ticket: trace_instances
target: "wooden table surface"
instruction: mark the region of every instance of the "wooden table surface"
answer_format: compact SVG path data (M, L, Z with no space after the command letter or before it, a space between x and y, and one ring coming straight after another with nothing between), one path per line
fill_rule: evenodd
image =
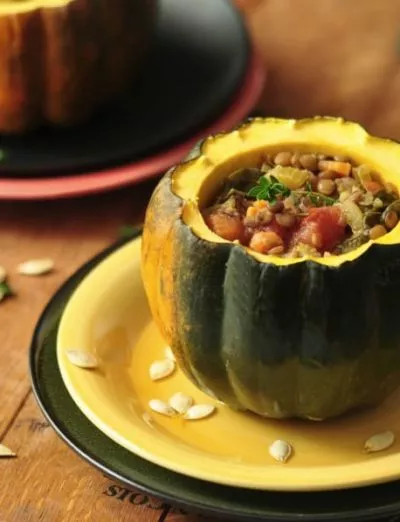
M0 522L77 522L140 521L146 522L177 521L194 522L196 519L145 495L113 488L113 483L78 457L62 442L44 419L31 392L28 371L28 350L35 324L47 301L60 285L82 264L117 238L121 225L141 223L146 203L155 183L151 182L111 194L82 199L35 203L0 203L0 264L4 266L9 274L9 281L17 296L0 303L0 368L2 376L0 380L0 441L16 453L16 458L0 460ZM51 257L55 262L55 271L43 277L27 277L16 274L16 265L22 261L40 257Z
M27 203L0 203L0 264L6 268L17 296L0 303L0 399L0 441L18 454L16 458L0 460L0 522L91 522L126 521L157 522L167 521L195 522L196 518L137 492L121 490L100 473L81 460L58 438L40 413L31 391L28 373L28 349L35 324L46 303L61 283L82 264L117 238L121 225L141 223L145 205L154 186L153 182L109 194L67 201ZM247 13L252 30L266 60L273 65L263 104L264 109L275 115L284 114L279 93L288 92L286 109L297 115L291 92L304 69L285 79L285 72L292 72L294 66L284 66L283 60L301 63L295 52L302 47L290 46L290 54L277 58L286 48L283 44L285 27L289 27L291 38L298 26L298 42L312 31L321 31L328 42L324 48L316 47L328 66L335 63L335 70L346 67L346 87L353 97L324 83L324 103L320 112L313 104L317 98L301 98L298 105L301 115L321 112L347 115L368 124L376 96L367 96L367 110L352 101L359 98L357 89L350 86L360 84L360 71L351 66L354 33L358 26L361 35L367 34L364 26L379 15L382 23L374 26L385 32L385 17L392 32L386 48L379 51L379 62L387 68L380 73L386 84L392 75L395 82L400 81L393 46L397 22L391 24L400 0L386 1L384 9L376 13L378 2L374 0L363 1L361 10L355 7L348 16L354 16L354 31L341 33L340 45L346 59L336 60L338 44L330 45L335 40L336 26L320 12L324 25L313 24L306 33L297 22L299 9L314 9L315 2L304 0L295 1L297 12L293 12L293 2L277 0L236 0ZM51 257L55 262L55 272L40 278L29 278L16 274L16 264L36 257ZM386 113L381 103L381 118L373 126L375 132L400 138L400 128L394 107L400 104L400 97L393 94ZM345 18L349 4L347 0L337 0L329 19L338 22ZM368 66L364 52L362 64L368 77L375 64ZM277 27L278 32L268 31L264 27ZM269 23L275 15L279 24ZM392 82L393 93L397 92L396 83ZM274 108L273 99L279 100ZM355 64L361 62L353 56ZM304 12L306 21L311 19Z

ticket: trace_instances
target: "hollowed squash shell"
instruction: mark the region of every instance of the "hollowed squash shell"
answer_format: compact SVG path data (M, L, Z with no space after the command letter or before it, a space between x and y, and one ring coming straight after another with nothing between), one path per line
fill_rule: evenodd
M288 149L346 155L380 173L385 180L400 186L400 145L392 141L371 136L357 124L333 118L318 117L304 120L255 119L228 133L209 137L200 144L183 163L167 172L155 190L147 209L143 236L142 257L143 280L152 314L167 344L171 346L183 371L199 388L234 408L273 418L297 417L311 419L326 419L359 407L378 404L400 385L400 318L398 308L400 293L400 230L399 225L377 241L371 241L348 253L331 257L293 259L259 254L246 247L222 239L206 227L200 209L209 204L224 179L235 169L257 165L265 154Z

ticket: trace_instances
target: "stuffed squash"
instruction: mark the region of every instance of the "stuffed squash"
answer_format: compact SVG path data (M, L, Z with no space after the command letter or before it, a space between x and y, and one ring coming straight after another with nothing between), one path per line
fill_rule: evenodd
M249 410L261 416L277 418L296 417L321 420L339 415L356 408L380 403L400 385L400 323L397 317L397 301L400 294L400 239L398 193L400 182L400 145L389 140L372 137L357 124L337 119L320 117L305 120L255 119L228 133L209 137L180 165L168 172L159 183L148 206L143 234L142 263L143 279L152 314L165 340L172 348L184 372L199 388L235 409Z

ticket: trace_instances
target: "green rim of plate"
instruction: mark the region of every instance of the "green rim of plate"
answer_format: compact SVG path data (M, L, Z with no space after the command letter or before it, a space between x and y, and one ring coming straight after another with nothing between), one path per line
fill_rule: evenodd
M32 386L36 399L44 415L58 435L80 456L113 480L189 510L226 518L230 520L281 522L308 521L340 521L383 520L400 513L400 481L376 486L347 490L310 493L286 493L250 490L214 484L184 476L155 465L136 456L112 441L94 426L79 410L69 395L63 383L57 363L56 352L56 341L59 322L67 302L78 285L95 266L142 232L138 229L130 238L121 240L96 256L84 265L56 292L47 305L36 326L30 349L30 371Z

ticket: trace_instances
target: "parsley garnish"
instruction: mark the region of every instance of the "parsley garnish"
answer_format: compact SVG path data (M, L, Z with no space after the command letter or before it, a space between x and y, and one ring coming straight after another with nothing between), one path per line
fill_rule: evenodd
M14 293L9 285L4 280L1 284L0 282L0 300L6 297L14 295Z
M259 178L256 186L252 187L248 192L247 195L255 198L259 200L266 200L273 204L275 203L278 196L285 197L290 196L290 191L287 186L281 183L273 176L267 177L263 176Z

